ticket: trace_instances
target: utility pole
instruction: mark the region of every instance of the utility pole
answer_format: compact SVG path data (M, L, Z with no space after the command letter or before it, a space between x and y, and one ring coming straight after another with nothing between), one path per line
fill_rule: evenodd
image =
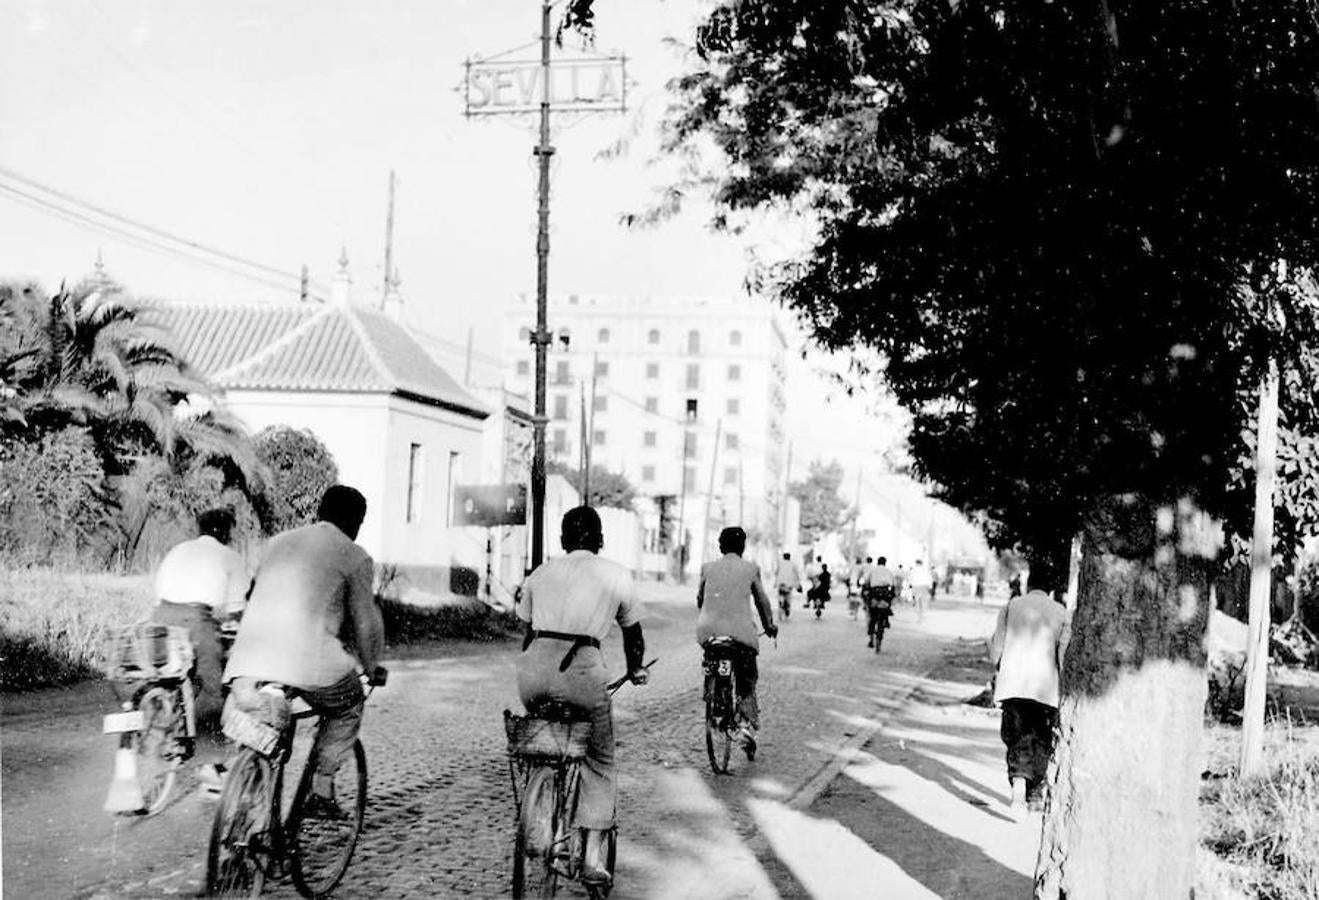
M540 78L541 95L539 129L539 142L534 151L539 163L538 194L537 273L537 325L531 339L535 349L535 378L533 432L534 441L531 480L532 508L530 566L534 569L540 565L544 556L544 521L546 493L546 437L547 351L552 338L547 324L548 284L550 162L555 151L550 142L550 98L551 8L550 0L542 0Z
M579 460L579 483L583 485L582 502L586 503L585 499L589 485L588 422L587 418L586 389L584 380L579 383L580 408L579 431L580 437Z
M385 237L384 274L381 292L381 308L383 309L389 293L390 283L393 276L393 243L395 192L395 171L391 168L389 175L388 204Z
M583 481L583 495L582 504L590 506L590 483L592 464L592 450L594 435L594 416L597 392L598 352L592 356L592 366L590 404L584 408L585 452L585 461Z
M301 268L299 298L302 303L308 302L309 296L309 269L308 265L304 263Z
M857 555L857 541L858 523L860 511L860 496L862 477L862 467L858 459L858 469L856 481L854 500L854 509L851 527L851 533L848 550L844 555L844 562L847 563Z
M702 559L702 565L706 560L708 550L711 542L709 533L710 527L712 502L713 500L722 424L722 418L718 418L717 422L715 440L712 449L711 465L703 526Z
M473 354L474 336L474 329L469 327L467 341L465 358L464 377L463 382L465 386L470 386L471 380L471 370Z
M781 540L784 547L792 546L796 541L790 541L787 533L789 493L791 478L791 471L793 451L793 445L789 440L781 501L780 520Z

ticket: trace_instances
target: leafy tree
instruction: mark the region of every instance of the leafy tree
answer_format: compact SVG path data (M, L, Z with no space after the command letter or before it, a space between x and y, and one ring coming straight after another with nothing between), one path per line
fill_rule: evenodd
M1245 481L1231 476L1249 454L1240 434L1260 375L1270 358L1283 370L1283 422L1313 434L1313 350L1319 323L1307 268L1319 249L1319 125L1312 86L1319 80L1319 37L1310 4L1088 3L1021 4L904 0L772 0L719 3L698 30L694 70L678 80L667 146L692 162L690 180L665 190L661 207L693 190L713 192L719 226L736 227L741 213L771 207L810 217L817 231L804 257L755 272L752 283L795 310L823 348L844 351L860 344L883 353L885 379L914 417L911 447L915 471L941 486L947 500L992 520L997 546L1023 545L1035 570L1061 565L1072 534L1084 534L1080 590L1064 675L1063 733L1037 882L1037 896L1190 896L1193 879L1208 583L1221 541L1217 521L1247 534ZM700 147L711 141L723 154L714 166L701 166Z
M0 555L13 564L61 565L78 568L109 550L107 538L115 511L93 443L85 428L69 427L48 432L32 440L9 440L0 445Z
M836 530L840 525L847 505L839 493L844 475L840 462L834 460L827 464L815 459L809 464L807 479L789 484L789 495L799 500L801 507L801 543L812 544L824 535Z
M611 507L630 510L637 495L635 487L623 475L593 464L590 470L590 496L582 499L583 504L598 507ZM551 462L547 467L547 473L562 475L580 495L583 489L580 469L560 462Z
M255 455L269 473L256 491L255 505L263 527L271 534L313 522L323 492L338 481L338 470L332 455L322 442L309 430L277 425L262 430L254 439Z

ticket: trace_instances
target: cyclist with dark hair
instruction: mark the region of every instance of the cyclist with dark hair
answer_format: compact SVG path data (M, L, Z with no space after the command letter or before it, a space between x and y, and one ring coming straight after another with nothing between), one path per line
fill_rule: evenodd
M567 555L546 561L529 575L515 604L516 613L527 625L522 652L517 661L518 695L532 716L549 703L573 707L592 723L585 760L580 771L580 792L573 825L586 831L582 880L597 885L608 885L612 879L606 855L605 833L615 825L617 784L611 698L606 687L609 680L601 645L615 621L621 627L626 663L631 681L643 685L649 676L643 665L644 639L640 622L641 608L632 574L621 565L597 556L603 544L601 520L595 510L584 505L567 511L562 522L561 544Z
M151 614L151 621L158 624L186 628L194 648L197 722L202 730L214 730L222 705L221 676L224 658L218 629L221 622L239 615L244 607L251 579L242 557L230 546L235 517L231 510L219 508L205 511L197 518L199 537L176 544L162 559L155 572L154 591L158 604Z
M359 674L374 675L384 644L383 622L373 594L374 562L355 541L366 513L366 500L359 491L341 484L326 489L319 506L316 523L286 531L271 540L255 576L248 605L227 662L224 678L231 686L230 702L246 710L261 711L268 703L259 690L268 682L294 688L320 717L313 750L318 762L307 807L311 814L331 819L343 816L332 794L333 776L358 737L365 697Z
M756 563L742 558L747 540L745 531L739 527L728 527L719 534L719 547L723 557L703 566L697 596L698 615L697 638L702 645L716 637L730 637L737 642L737 651L733 659L738 709L743 722L742 742L748 759L754 759L759 719L756 685L758 680L758 629L752 607L766 635L776 638L778 630Z
M897 580L895 575L886 565L887 559L881 555L873 567L868 569L863 596L868 615L868 646L873 648L882 643L884 631L888 628L897 591Z

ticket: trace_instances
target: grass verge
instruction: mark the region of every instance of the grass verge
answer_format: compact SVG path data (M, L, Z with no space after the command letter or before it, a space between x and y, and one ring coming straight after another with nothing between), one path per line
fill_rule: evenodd
M1269 900L1319 896L1319 801L1319 726L1297 726L1284 721L1271 724L1266 744L1267 772L1257 776L1239 779L1234 769L1224 765L1232 750L1239 745L1239 732L1222 728L1211 729L1210 777L1202 790L1202 845L1223 863L1213 873L1226 897L1233 888L1238 895Z
M385 624L386 640L391 645L409 645L442 640L461 640L479 642L497 642L506 640L520 631L520 622L513 613L495 610L478 601L447 605L422 607L387 598L380 598L378 602Z

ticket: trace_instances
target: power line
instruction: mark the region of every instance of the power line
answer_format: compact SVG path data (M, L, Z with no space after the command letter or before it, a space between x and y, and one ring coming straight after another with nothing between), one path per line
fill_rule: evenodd
M75 207L80 207L104 218L206 254L271 275L296 281L301 278L301 273L283 270L215 248L114 212L32 179L4 166L0 166L0 176L49 195ZM28 195L32 199L52 205L50 201ZM18 188L8 185L9 189L18 192ZM69 212L85 217L85 213Z
M20 204L82 228L88 229L124 242L131 246L181 261L205 266L285 292L296 292L299 288L274 281L263 276L239 270L217 261L194 256L182 250L124 230L110 224L98 221L45 199L0 182L0 195Z

